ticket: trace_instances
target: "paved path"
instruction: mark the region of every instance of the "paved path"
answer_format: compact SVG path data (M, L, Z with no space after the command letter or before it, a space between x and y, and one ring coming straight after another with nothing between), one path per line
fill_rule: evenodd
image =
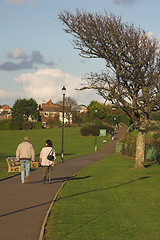
M37 170L31 172L30 180L29 184L24 185L20 183L20 175L1 181L0 182L0 239L7 240L38 240L40 232L41 227L47 211L56 193L60 187L63 183L65 181L75 174L81 169L86 166L92 164L97 161L111 154L115 151L115 146L118 139L123 135L126 130L126 128L117 131L117 134L115 134L115 140L110 142L102 149L94 153L82 157L78 157L67 161L62 164L55 165L53 172L53 178L51 184L42 184L41 180L42 170L41 168Z

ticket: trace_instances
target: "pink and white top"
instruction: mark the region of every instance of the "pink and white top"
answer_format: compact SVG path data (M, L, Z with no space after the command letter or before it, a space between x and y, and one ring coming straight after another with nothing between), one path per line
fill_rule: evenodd
M44 166L48 166L56 164L55 163L56 156L55 151L52 147L46 147L42 148L42 149L40 153L41 165ZM51 161L47 159L47 157L51 150L53 150L54 161Z

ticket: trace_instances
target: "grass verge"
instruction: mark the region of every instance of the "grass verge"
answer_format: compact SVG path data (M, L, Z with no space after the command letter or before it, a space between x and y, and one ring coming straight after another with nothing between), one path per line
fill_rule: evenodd
M31 142L35 148L36 154L36 160L39 160L39 155L41 150L45 145L45 140L50 139L52 140L54 148L55 148L57 157L56 161L57 163L61 161L60 156L61 155L62 129L60 128L56 128L52 129L41 129L6 131L1 131L0 146L0 178L12 175L14 173L8 173L7 170L8 169L6 159L8 157L14 157L15 155L16 149L19 143L23 141L24 137L26 136L30 137ZM78 156L82 156L90 153L94 151L95 137L85 137L81 136L79 127L74 127L70 128L64 128L64 161ZM106 143L103 143L103 140L109 141L109 136L103 137L97 137L98 143L98 149L102 148Z
M114 154L96 163L81 170L80 173L66 184L59 194L58 198L54 205L46 227L45 240L103 240L152 240L150 239L159 240L160 232L159 224L160 208L160 202L159 198L160 192L160 176L159 171L160 166L154 163L147 165L145 170L136 170L132 169L133 161L127 158L117 154Z

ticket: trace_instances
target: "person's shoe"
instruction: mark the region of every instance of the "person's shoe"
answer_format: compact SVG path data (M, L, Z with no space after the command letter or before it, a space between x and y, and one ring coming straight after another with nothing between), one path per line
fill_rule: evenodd
M26 184L28 184L29 180L29 176L26 176Z

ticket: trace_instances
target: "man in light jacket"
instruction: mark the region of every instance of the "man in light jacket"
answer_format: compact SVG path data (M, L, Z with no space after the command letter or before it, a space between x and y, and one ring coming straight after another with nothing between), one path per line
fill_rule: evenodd
M21 167L21 182L24 184L29 182L30 170L30 163L31 161L35 161L35 151L32 144L29 142L29 138L27 137L25 137L23 142L18 145L16 152L16 157L17 161L20 161Z

